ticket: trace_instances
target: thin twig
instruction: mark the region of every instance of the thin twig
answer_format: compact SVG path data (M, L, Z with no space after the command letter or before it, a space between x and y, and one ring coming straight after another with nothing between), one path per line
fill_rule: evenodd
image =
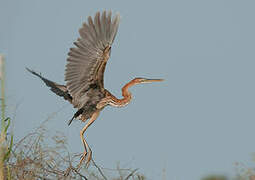
M92 161L94 165L98 170L100 174L101 174L104 179L105 180L107 180L106 176L105 176L101 170L96 164L93 158L92 157Z
M33 132L28 134L27 135L20 140L20 141L16 143L14 147L13 152L16 152L16 149L20 146L22 142L28 138L28 137L39 133L35 132Z
M138 168L134 170L123 180L128 180L138 169Z
M88 180L85 176L78 172L77 169L72 166L71 165L72 170L76 173L81 177L85 179L86 180Z
M116 170L118 171L120 178L120 180L123 180L123 176L121 170L119 168L119 164L118 162Z

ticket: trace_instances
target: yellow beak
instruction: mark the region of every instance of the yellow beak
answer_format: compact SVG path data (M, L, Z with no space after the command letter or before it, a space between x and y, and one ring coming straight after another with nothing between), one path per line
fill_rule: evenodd
M144 79L143 82L146 83L157 82L164 81L164 79Z

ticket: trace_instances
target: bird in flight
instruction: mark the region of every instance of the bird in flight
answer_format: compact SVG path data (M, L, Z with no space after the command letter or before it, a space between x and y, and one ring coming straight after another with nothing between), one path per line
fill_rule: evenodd
M39 74L32 70L27 68L28 71L37 76L57 95L62 97L71 103L74 107L78 109L71 119L68 123L69 126L74 119L77 118L86 123L80 132L80 137L84 147L84 152L80 160L79 167L81 164L85 158L87 167L92 157L92 152L87 142L84 137L84 133L87 129L97 118L101 110L108 105L116 107L122 107L127 105L131 101L132 96L129 90L130 87L138 84L156 82L164 80L162 79L135 78L122 87L122 97L120 100L112 94L106 89L104 87L104 73L106 65L111 53L111 48L117 32L120 20L120 15L118 14L113 17L111 11L107 12L103 11L101 15L100 12L95 13L94 20L90 15L87 20L79 30L80 36L74 44L76 47L70 49L68 54L67 63L65 71L65 77L66 85L61 85L45 78Z

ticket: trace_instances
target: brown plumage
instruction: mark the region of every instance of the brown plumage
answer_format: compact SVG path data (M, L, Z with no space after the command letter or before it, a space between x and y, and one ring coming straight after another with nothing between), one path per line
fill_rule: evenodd
M53 92L71 103L78 110L68 124L69 126L74 118L78 118L84 122L88 119L88 122L80 132L80 136L85 149L79 165L80 166L83 160L87 157L87 164L89 163L92 157L92 152L83 136L86 130L95 120L98 116L100 111L106 106L109 105L117 107L122 107L128 104L132 98L131 94L128 90L128 88L136 84L153 82L162 81L162 79L154 79L136 78L125 85L122 89L123 98L119 99L112 95L109 91L104 88L104 73L107 62L110 56L111 48L118 29L120 19L120 15L118 13L113 19L111 16L111 11L107 13L104 11L101 16L99 11L97 12L93 20L91 16L88 17L88 21L79 29L80 37L74 43L76 47L69 50L65 74L66 85L60 85L43 77L39 74L27 68L28 71L42 79L46 85L50 87Z

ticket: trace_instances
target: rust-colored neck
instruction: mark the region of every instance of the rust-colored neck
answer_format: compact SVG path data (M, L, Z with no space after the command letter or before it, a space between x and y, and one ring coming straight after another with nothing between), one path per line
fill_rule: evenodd
M132 97L131 93L128 91L128 87L129 88L134 85L137 84L133 79L132 81L131 81L124 86L123 86L122 90L122 94L123 98L119 99L114 96L111 94L110 93L108 104L116 107L122 107L126 105L131 101Z
M136 84L132 81L134 80L130 81L130 82L123 86L122 91L122 96L125 98L129 98L130 97L131 99L131 94L128 90L128 88L129 88L134 85Z

